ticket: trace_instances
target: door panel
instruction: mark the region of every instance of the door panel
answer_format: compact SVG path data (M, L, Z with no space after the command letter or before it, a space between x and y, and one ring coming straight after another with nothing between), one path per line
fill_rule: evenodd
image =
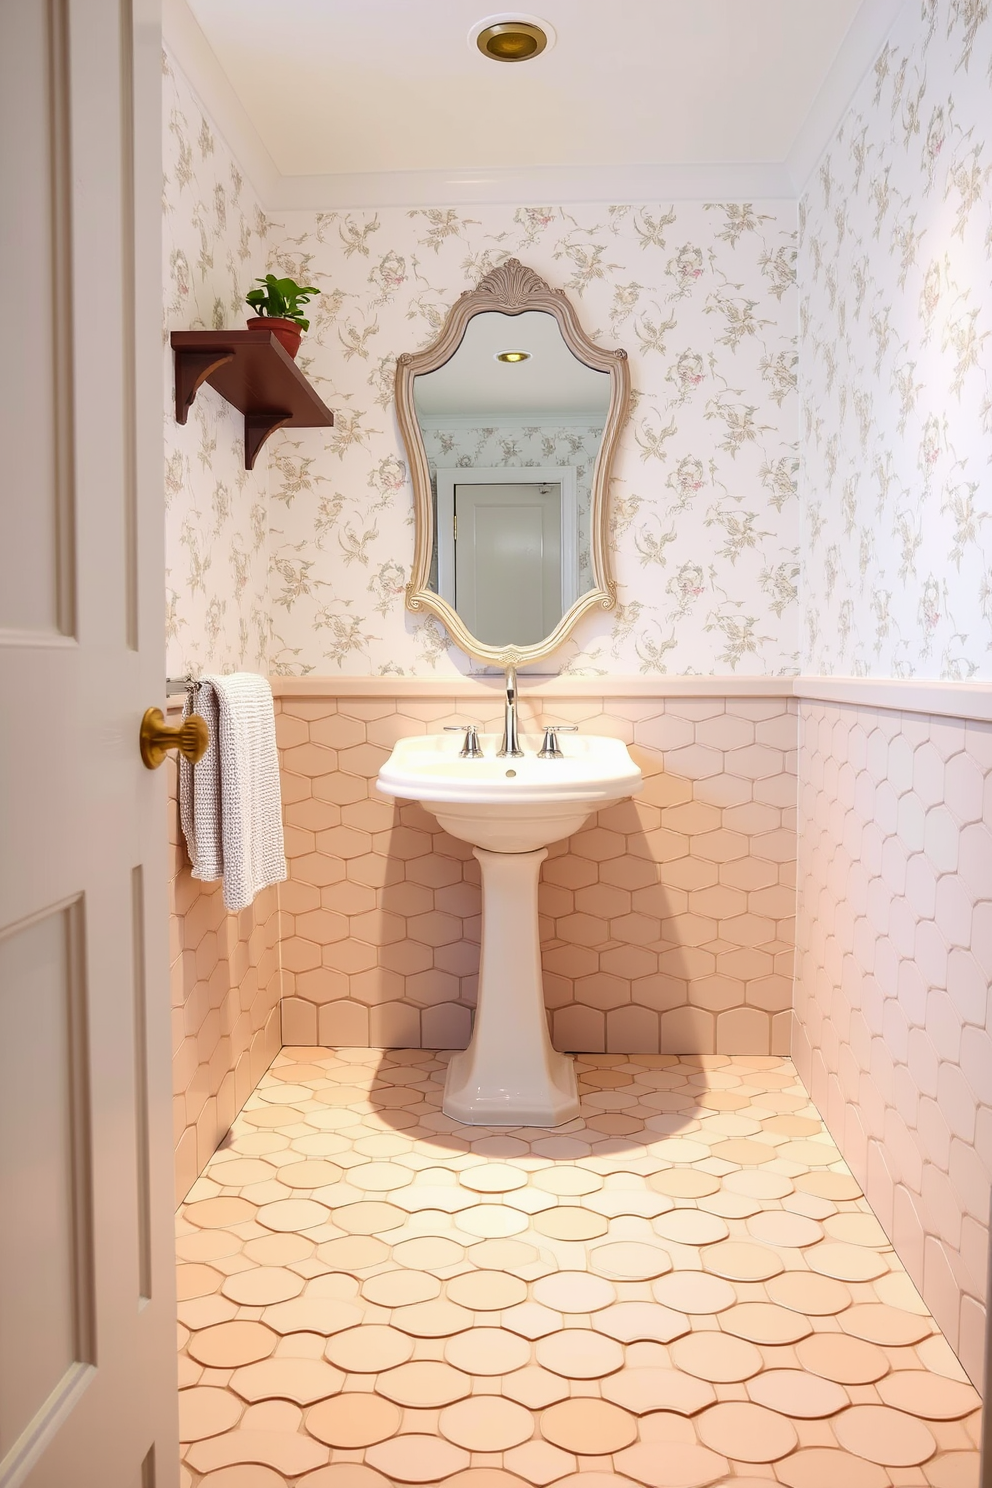
M92 1325L91 1165L85 1075L85 985L80 944L81 908L78 902L13 930L0 940L0 1104L0 1211L6 1218L0 1229L0 1461L38 1414L54 1410L93 1360Z
M2 396L5 477L0 528L0 675L8 719L0 734L0 1047L3 1051L0 1304L0 1488L173 1488L178 1483L166 929L164 780L142 769L136 744L143 708L161 701L164 676L160 296L160 25L150 0L0 0L0 189L3 193L0 265L24 294L9 294Z
M0 507L0 628L41 636L68 632L71 627L71 575L73 566L71 473L67 459L71 446L71 400L66 397L71 346L70 308L67 295L69 170L65 109L66 12L60 4L3 2L3 45L0 49L0 178L3 182L5 214L0 236L0 281L16 292L5 295L5 337L16 349L16 375L6 374L0 412L0 446L4 451L4 501Z
M562 616L561 536L561 489L559 484L456 485L455 606L469 631L486 644L534 644L552 632Z

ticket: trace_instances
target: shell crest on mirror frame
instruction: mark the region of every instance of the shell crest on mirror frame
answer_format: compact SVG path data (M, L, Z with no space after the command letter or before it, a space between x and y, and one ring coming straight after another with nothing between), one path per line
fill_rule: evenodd
M491 294L504 308L515 308L525 305L529 299L539 295L546 296L554 292L548 284L533 270L525 266L518 259L510 258L501 266L491 271L480 281L476 292Z

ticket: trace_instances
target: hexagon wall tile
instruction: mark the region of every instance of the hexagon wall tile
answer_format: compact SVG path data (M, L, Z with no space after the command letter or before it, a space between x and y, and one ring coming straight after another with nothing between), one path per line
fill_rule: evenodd
M986 1257L992 1163L992 1036L989 1019L989 988L992 981L992 726L975 721L805 702L801 712L799 894L795 1051L799 1070L918 1290L974 1379L981 1382L984 1363ZM859 1279L891 1254L869 1248L861 1258L860 1231L839 1219L823 1243L803 1252L810 1267L830 1277Z
M523 701L524 728L541 716L624 737L646 775L642 795L598 813L570 841L553 846L542 875L541 906L546 993L557 1047L590 1051L777 1053L788 1052L795 911L795 704L785 699L674 699L632 703L606 696L580 703ZM469 846L442 832L433 816L414 803L387 802L377 796L374 777L396 737L425 730L421 700L377 700L373 718L363 700L287 696L278 700L284 788L294 829L287 842L290 879L283 896L283 1037L296 1043L465 1047L475 996L480 928L479 874ZM431 729L469 720L493 731L501 725L497 705L452 700L432 706Z

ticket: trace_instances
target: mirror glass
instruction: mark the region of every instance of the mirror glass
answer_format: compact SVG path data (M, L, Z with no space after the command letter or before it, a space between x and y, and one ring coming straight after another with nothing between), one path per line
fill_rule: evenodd
M580 597L595 587L590 536L593 481L611 401L611 375L582 363L567 346L554 314L530 309L517 315L488 310L472 316L454 353L441 367L413 378L413 401L429 466L435 520L428 588L451 606L471 635L487 646L533 646L546 639Z

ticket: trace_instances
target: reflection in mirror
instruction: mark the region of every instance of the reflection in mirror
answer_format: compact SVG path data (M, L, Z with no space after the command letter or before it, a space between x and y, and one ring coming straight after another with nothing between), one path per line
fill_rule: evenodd
M541 310L512 315L487 310L472 317L454 354L441 367L413 378L414 405L429 465L435 521L428 587L451 606L474 637L489 646L534 646L549 636L579 598L595 587L591 546L591 512L593 479L611 403L611 375L580 362L566 344L556 317Z
M584 616L616 607L617 593L609 552L609 491L620 432L629 410L630 384L626 351L600 347L585 334L566 295L514 258L509 258L456 299L436 340L417 352L399 352L396 362L396 413L409 463L414 499L414 554L405 602L412 613L437 616L457 645L475 660L504 667L533 665L554 654Z

